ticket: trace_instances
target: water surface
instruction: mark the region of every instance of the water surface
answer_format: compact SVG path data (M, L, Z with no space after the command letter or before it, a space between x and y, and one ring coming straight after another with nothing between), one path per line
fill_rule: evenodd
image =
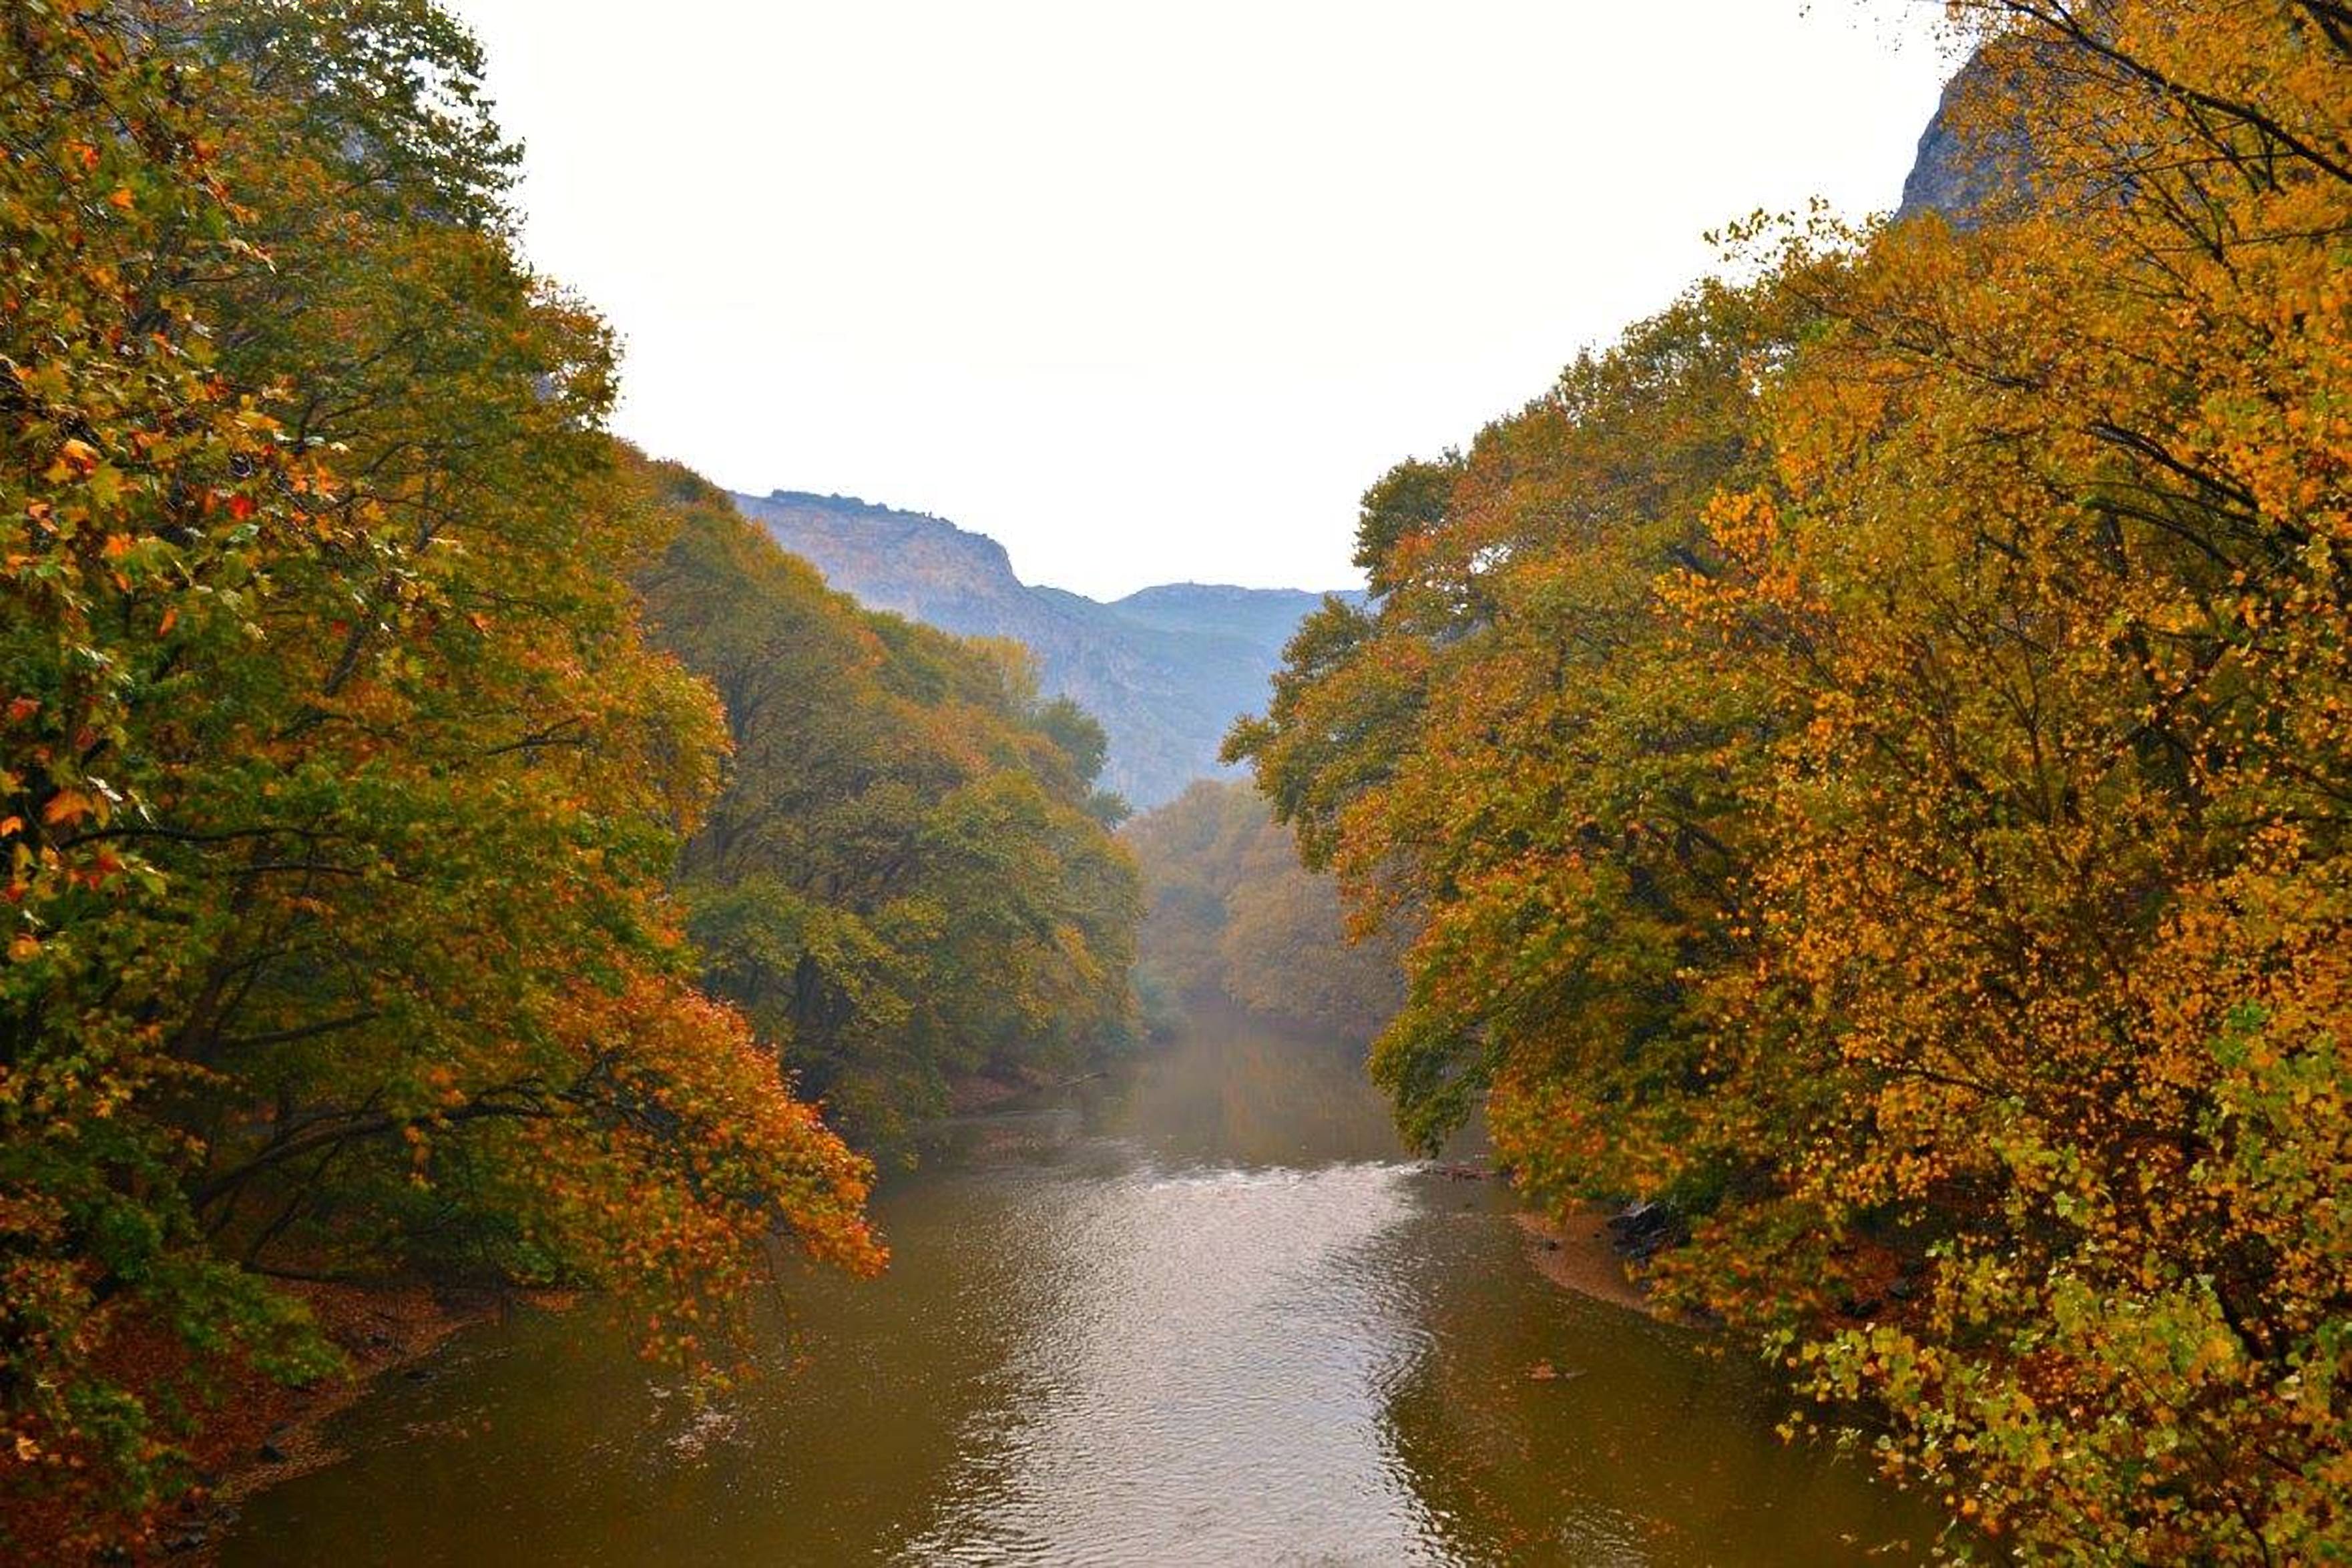
M1773 1393L1737 1357L1714 1357L1693 1333L1558 1291L1529 1267L1504 1192L1427 1172L1402 1156L1354 1051L1230 1021L1206 1025L1126 1070L1037 1104L941 1128L917 1174L888 1179L875 1206L895 1255L883 1281L796 1281L772 1337L774 1373L717 1406L698 1409L591 1313L524 1316L457 1341L418 1383L397 1378L343 1419L335 1435L352 1458L255 1500L223 1553L227 1564L1816 1564L1918 1561L1936 1523L1851 1462L1777 1443ZM1567 1375L1529 1380L1544 1360Z

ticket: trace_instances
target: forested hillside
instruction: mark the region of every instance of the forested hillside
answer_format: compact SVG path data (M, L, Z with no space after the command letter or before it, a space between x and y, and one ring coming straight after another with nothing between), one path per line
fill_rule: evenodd
M1028 653L1014 643L968 641L858 606L740 516L724 494L683 469L663 465L651 475L677 525L670 548L643 580L653 636L719 691L733 742L728 782L679 862L679 892L712 993L737 1006L862 1147L902 1133L909 1118L944 1111L952 1081L981 1073L1013 1081L1034 1070L1069 1071L1087 1052L1127 1034L1139 895L1133 866L1108 833L1118 803L1092 788L1106 760L1102 727L1067 699L1040 700Z
M1109 603L1020 581L998 542L937 518L846 498L779 491L767 497L736 496L735 501L789 550L814 562L830 583L872 608L893 611L952 632L1010 639L1033 651L1045 693L1072 699L1102 722L1109 740L1104 784L1139 810L1164 804L1196 779L1226 770L1217 758L1223 734L1237 716L1258 708L1286 638L1322 601L1316 593L1186 583L1154 587Z
M1148 894L1139 940L1139 982L1172 1010L1202 1001L1238 1007L1259 1017L1362 1042L1374 1038L1404 1000L1400 943L1391 932L1349 943L1334 878L1301 866L1292 832L1274 821L1266 802L1242 781L1200 780L1170 803L1125 825L1120 837L1138 860Z
M339 1365L289 1282L407 1279L594 1286L656 1357L691 1367L733 1365L728 1337L782 1240L857 1273L883 1261L862 1213L870 1174L805 1096L831 1094L863 1137L935 1103L947 1073L1066 1056L1122 1025L1133 874L1092 809L1101 734L1068 705L1037 703L1020 658L857 612L748 529L709 486L623 453L604 433L614 354L596 316L518 260L508 203L516 157L487 113L473 41L425 0L225 0L202 6L37 0L0 16L0 1555L17 1560L153 1546L152 1511L219 1462L209 1415L257 1380L310 1383Z
M1701 284L1444 463L1403 465L1367 496L1359 542L1378 607L1326 609L1293 642L1268 714L1233 737L1314 864L1336 866L1361 918L1409 912L1411 1000L1375 1053L1406 1127L1432 1142L1483 1101L1500 1151L1538 1196L1663 1197L1690 1220L1691 1240L1655 1270L1665 1296L1744 1329L1879 1456L2006 1549L2055 1561L2339 1562L2352 1535L2352 1083L2345 1055L2352 1000L2352 13L2326 3L1969 0L1950 9L1984 57L1942 128L1999 180L1938 187L1975 204L1874 230L1755 224L1738 235L1749 282Z

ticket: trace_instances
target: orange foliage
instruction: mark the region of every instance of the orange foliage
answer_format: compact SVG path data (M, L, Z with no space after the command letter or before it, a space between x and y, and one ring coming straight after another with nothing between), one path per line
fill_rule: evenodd
M1987 55L1968 127L2008 176L1977 211L1860 234L1792 229L1751 290L1703 289L1480 441L1411 528L1367 504L1384 604L1295 651L1267 719L1236 733L1276 802L1373 910L1410 897L1427 907L1411 1008L1381 1046L1381 1068L1415 1131L1438 1130L1483 1093L1500 1147L1540 1193L1665 1194L1693 1217L1694 1242L1660 1264L1664 1290L1755 1331L1813 1395L1877 1406L1881 1460L2026 1556L2113 1561L2334 1561L2352 1535L2352 604L2341 565L2352 509L2352 18L2334 5L1983 0L1953 7Z
M230 1367L308 1383L338 1361L272 1271L582 1281L614 1288L646 1316L651 1349L706 1363L780 1232L827 1262L866 1272L882 1258L860 1215L869 1173L790 1091L741 1019L696 995L666 890L677 849L717 789L726 733L712 693L645 643L628 575L662 544L667 519L623 474L602 428L612 357L602 324L521 269L499 211L511 156L479 108L472 40L424 0L144 5L50 0L0 19L0 213L8 237L0 278L0 1498L75 1516L70 1545L142 1545L148 1510L190 1480L185 1442Z

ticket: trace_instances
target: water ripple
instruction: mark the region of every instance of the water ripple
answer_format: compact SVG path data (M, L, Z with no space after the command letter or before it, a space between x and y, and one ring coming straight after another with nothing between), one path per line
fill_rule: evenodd
M1252 1561L1337 1563L1444 1561L1412 1491L1381 1450L1383 1400L1423 1344L1392 1271L1367 1263L1366 1254L1412 1214L1411 1168L1389 1162L1319 1168L1139 1169L1123 1179L1075 1190L1032 1238L1018 1277L1044 1309L1022 1312L1032 1331L1012 1357L1021 1386L1011 1418L971 1432L952 1506L906 1553L910 1562L1141 1564Z

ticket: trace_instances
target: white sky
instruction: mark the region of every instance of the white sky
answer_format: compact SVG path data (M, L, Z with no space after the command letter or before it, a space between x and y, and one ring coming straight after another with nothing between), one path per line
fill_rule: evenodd
M1004 542L1021 576L1105 598L1170 580L1324 588L1357 581L1348 563L1358 497L1396 460L1435 454L1539 392L1577 350L1663 304L1712 263L1702 233L1756 208L1792 209L1817 193L1852 215L1893 206L1948 63L1927 39L1940 6L1895 0L452 0L486 44L504 126L526 142L526 245L533 262L601 307L627 344L620 433L739 490L833 490L945 517Z

